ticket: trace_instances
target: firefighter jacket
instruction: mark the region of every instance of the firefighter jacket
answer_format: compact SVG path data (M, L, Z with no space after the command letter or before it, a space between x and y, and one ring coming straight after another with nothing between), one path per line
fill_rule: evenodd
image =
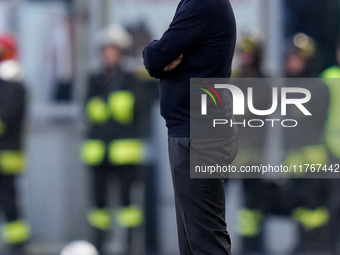
M25 159L22 152L23 132L23 123L25 112L26 103L25 100L25 89L20 83L12 82L8 82L0 79L0 174L13 174L21 172L25 166Z
M116 165L122 165L139 164L142 160L144 156L144 144L141 138L145 129L145 109L143 101L145 98L142 87L133 75L124 71L118 69L114 71L107 71L95 74L90 77L88 87L88 91L85 109L86 118L89 126L87 137L88 138L83 145L82 152L82 158L85 164L92 166L100 165L107 157L111 164Z

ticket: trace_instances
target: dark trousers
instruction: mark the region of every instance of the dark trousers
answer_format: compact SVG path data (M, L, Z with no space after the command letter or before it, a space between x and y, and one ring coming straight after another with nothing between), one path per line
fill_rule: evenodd
M19 215L17 203L16 180L17 176L13 175L0 175L0 207L4 213L6 221L9 222L17 220L19 217Z
M131 201L131 191L133 184L137 177L139 166L131 165L125 166L113 166L95 167L91 169L92 175L93 198L94 204L96 208L103 208L109 206L108 199L108 195L110 186L111 187L110 183L115 179L118 179L117 184L119 184L119 197L121 206L126 206L130 205Z
M224 179L190 179L190 138L186 137L169 137L169 156L175 194L175 200L178 234L179 246L181 255L199 255L203 254L220 255L226 255L231 254L231 244L229 235L226 229L225 214L225 192Z
M104 164L98 167L94 167L91 169L92 177L92 198L94 206L99 209L108 207L110 205L108 199L109 191L112 185L111 184L115 179L117 180L116 184L119 185L118 195L119 199L119 205L123 207L131 205L132 200L131 195L134 182L139 177L138 175L140 167L135 165L113 166L108 164ZM93 234L93 242L96 247L101 254L106 240L107 236L107 231L100 230L95 228ZM126 252L130 254L132 243L132 231L131 227L128 231Z

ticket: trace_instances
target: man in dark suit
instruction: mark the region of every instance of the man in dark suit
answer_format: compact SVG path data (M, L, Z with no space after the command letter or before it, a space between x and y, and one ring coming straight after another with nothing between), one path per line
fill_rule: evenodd
M175 193L178 234L180 250L180 254L212 254L217 255L230 254L230 238L226 229L225 216L225 192L223 179L190 179L190 78L217 78L230 77L232 60L235 46L236 30L234 15L230 3L226 0L181 0L176 11L174 19L160 40L153 41L143 50L144 64L151 76L161 79L160 83L161 113L165 119L168 129L170 162ZM236 131L232 131L225 138L232 141L229 145L232 152L229 163L231 163L236 153Z

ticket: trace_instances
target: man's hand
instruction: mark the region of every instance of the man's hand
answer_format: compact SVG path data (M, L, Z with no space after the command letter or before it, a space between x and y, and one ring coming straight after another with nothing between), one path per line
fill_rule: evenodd
M178 58L173 61L163 69L166 72L168 72L174 69L181 63L183 56L183 54L181 54Z

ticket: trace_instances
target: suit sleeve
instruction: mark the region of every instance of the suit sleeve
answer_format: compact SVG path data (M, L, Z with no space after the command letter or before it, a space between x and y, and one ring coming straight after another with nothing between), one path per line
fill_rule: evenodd
M207 33L209 25L209 16L207 2L199 0L201 1L188 1L176 15L173 21L170 25L168 29L160 39L152 42L148 45L146 47L143 52L144 64L150 75L156 78L161 78L166 74L163 70L166 66L183 54L185 59L185 53L202 39Z

